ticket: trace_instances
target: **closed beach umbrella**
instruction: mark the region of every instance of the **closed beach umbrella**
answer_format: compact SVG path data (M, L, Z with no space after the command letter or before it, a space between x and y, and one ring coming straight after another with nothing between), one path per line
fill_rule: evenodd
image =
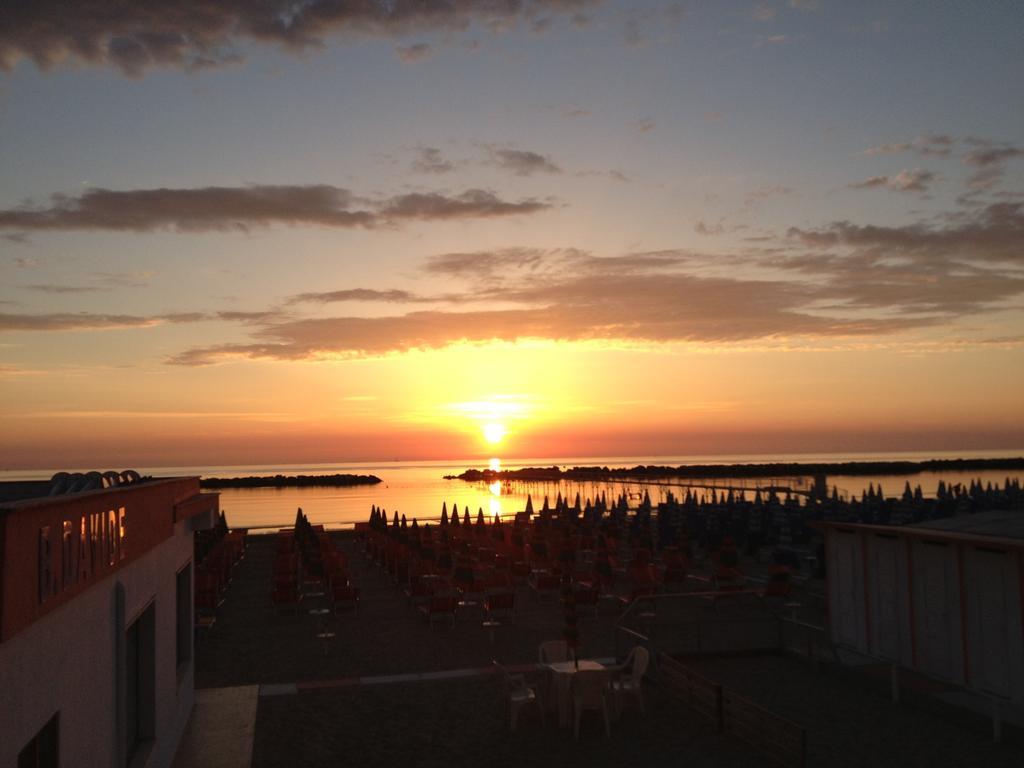
M467 505L464 512L463 524L467 526L471 524L469 509L468 505Z
M458 525L460 521L459 518L458 507L456 503L452 509L452 513L450 519L450 525Z
M440 524L442 526L447 526L448 522L448 518L447 509L446 503L443 503Z
M532 501L532 495L528 494L525 510L528 516L533 516L534 512Z
M484 526L484 517L482 507L479 507L476 522L478 526Z

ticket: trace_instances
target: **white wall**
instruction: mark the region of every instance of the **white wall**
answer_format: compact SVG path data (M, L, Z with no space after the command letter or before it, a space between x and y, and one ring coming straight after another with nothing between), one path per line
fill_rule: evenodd
M969 684L973 688L1024 703L1024 637L1022 637L1019 570L1018 559L1021 554L989 548L968 547L964 549L965 561Z
M124 626L116 627L116 584L123 585L125 626L131 623L155 598L156 604L156 740L145 766L163 768L171 763L193 704L193 662L189 663L179 683L176 665L176 572L192 558L192 536L188 520L175 525L175 535L134 562L59 607L0 646L0 768L15 768L18 753L59 709L60 755L63 766L117 766L117 754L124 736L116 731L116 700L115 647Z

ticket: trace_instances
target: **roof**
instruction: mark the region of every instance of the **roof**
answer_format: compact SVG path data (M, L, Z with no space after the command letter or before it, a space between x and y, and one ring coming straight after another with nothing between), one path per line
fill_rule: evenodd
M907 527L984 536L1018 539L1024 539L1024 511L1001 510L981 513L960 515L912 524Z
M816 528L875 533L881 535L899 535L932 540L1024 550L1024 511L1003 510L981 513L969 514L905 525L858 523L835 521L814 521L810 524Z

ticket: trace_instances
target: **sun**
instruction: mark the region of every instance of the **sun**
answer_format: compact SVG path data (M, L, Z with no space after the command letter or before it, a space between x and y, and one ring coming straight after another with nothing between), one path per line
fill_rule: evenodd
M482 425L482 430L484 438L488 443L494 445L500 443L505 437L507 432L506 428L502 423L492 422Z

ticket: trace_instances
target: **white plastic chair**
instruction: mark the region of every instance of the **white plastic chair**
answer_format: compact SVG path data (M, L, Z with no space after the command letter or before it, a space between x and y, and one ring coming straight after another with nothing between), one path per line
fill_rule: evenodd
M520 710L532 704L536 705L540 713L542 725L545 725L545 713L536 689L526 683L524 676L520 674L511 675L506 668L497 661L493 661L492 664L500 676L509 708L510 724L511 733L517 730L517 723Z
M573 675L571 684L574 718L574 737L578 741L581 718L584 710L598 710L602 712L605 726L606 737L610 739L610 724L607 700L608 671L604 668L595 670L580 670Z
M649 664L649 653L647 649L641 646L635 646L628 655L617 676L613 677L609 687L614 701L616 717L621 713L621 701L625 698L636 702L644 716L646 715L643 699L642 687L644 674Z

